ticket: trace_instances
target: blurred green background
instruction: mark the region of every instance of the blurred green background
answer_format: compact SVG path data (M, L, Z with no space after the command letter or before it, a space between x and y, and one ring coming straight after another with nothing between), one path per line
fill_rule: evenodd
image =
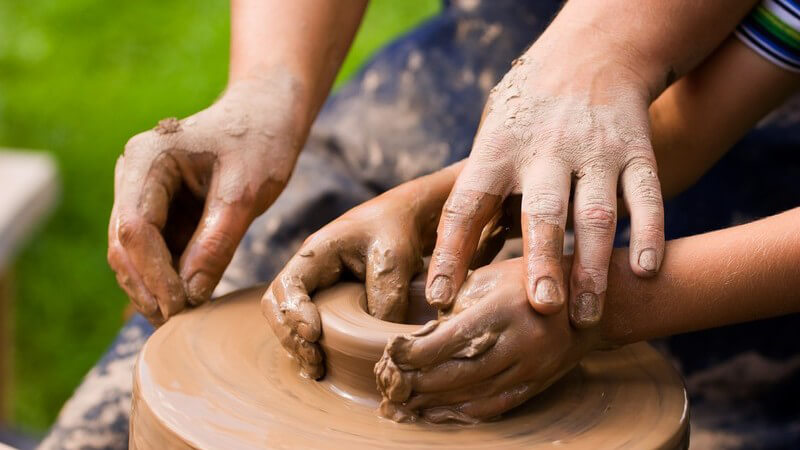
M129 136L152 127L161 117L188 115L212 103L226 82L230 9L227 1L194 0L113 2L102 0L0 0L0 146L50 150L57 157L64 189L58 210L25 248L16 265L16 337L14 419L17 425L36 432L46 428L87 371L110 343L121 324L126 300L106 263L106 226L112 200L112 167ZM379 46L433 14L439 7L439 0L388 1L373 0L336 84L346 80Z

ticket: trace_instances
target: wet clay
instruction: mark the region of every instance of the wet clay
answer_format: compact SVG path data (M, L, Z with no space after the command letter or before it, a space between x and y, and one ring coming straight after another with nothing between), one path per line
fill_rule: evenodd
M398 423L378 417L376 410L379 400L372 368L392 335L412 333L422 326L383 322L365 313L366 297L362 284L342 283L315 295L323 326L321 343L326 355L326 376L320 382L298 376L298 364L290 358L265 323L258 304L265 287L237 292L175 317L158 329L142 349L135 371L130 441L132 449L161 448L385 448L547 448L569 444L581 448L673 448L685 446L688 433L688 405L681 379L672 367L647 344L636 344L613 351L591 354L548 390L496 421L467 426L454 424ZM414 313L417 322L425 321L424 312Z

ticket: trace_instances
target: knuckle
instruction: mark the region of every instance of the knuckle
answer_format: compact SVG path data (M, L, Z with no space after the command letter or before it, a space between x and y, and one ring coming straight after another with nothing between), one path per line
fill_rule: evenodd
M588 155L584 161L579 166L579 168L576 173L578 179L586 177L599 179L606 178L610 174L618 172L620 163L604 153Z
M117 225L117 236L122 246L127 246L134 243L140 239L146 225L145 221L139 218L131 217L121 217Z
M541 220L555 220L559 223L562 216L566 215L566 202L559 193L554 190L540 190L532 192L525 196L524 205L526 212L532 217Z
M459 259L456 255L457 251L453 248L449 248L445 246L438 246L433 252L431 256L431 271L443 274L449 274L454 273L459 263Z
M628 159L623 170L634 174L642 178L646 178L657 179L657 172L658 172L656 160L652 154L639 154Z
M447 225L466 228L470 226L474 221L484 218L488 212L494 209L491 199L487 198L487 194L481 191L471 190L454 190L445 203L442 212L442 219Z
M121 256L119 252L114 245L110 245L107 252L107 262L111 268L114 272L118 272L117 264Z
M467 229L471 223L473 216L468 211L455 207L449 207L446 205L443 211L442 218L442 223L448 228Z
M663 199L661 194L660 187L657 183L645 182L639 182L632 189L632 198L629 200L636 205L655 208L660 208L663 203Z
M232 254L235 249L236 244L233 238L228 235L228 233L218 231L210 233L203 237L200 245L204 252L212 259L226 259Z
M140 133L130 138L125 145L125 155L137 154L148 151L160 139L151 131L145 131L147 132Z
M335 228L329 225L306 238L300 248L299 253L303 254L304 253L312 252L317 249L327 248L332 240L332 236L336 235L331 230Z
M616 223L616 210L611 204L604 202L596 202L584 206L576 212L576 226L585 231L593 231L606 233L614 230Z
M607 270L603 264L595 261L590 261L580 267L580 271L578 276L579 280L590 280L592 285L597 286L605 285L605 281L607 276Z
M485 129L480 135L476 141L474 147L474 151L484 158L492 160L501 159L507 154L507 150L515 144L514 139L505 132L493 129Z
M531 276L536 277L540 275L547 275L555 272L561 269L561 259L560 250L556 253L555 248L537 253L531 253L527 256L526 261L527 271Z

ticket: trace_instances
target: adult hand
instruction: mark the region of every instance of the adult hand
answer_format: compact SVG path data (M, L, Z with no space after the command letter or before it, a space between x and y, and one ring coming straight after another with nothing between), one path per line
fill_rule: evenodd
M438 322L433 322L414 335L398 335L388 343L383 356L375 368L378 387L382 394L381 414L396 421L409 421L421 417L430 422L455 421L469 423L492 418L523 403L552 384L578 363L583 355L599 344L594 330L577 330L571 326L565 311L549 316L542 316L531 309L526 297L525 268L519 258L489 265L474 271L461 290L448 316Z
M625 199L632 218L630 267L638 276L652 276L658 271L664 253L663 206L655 159L651 146L648 117L649 92L635 72L610 54L590 51L567 55L547 31L537 43L518 60L491 93L468 161L443 209L425 293L430 303L444 310L450 307L463 283L482 228L509 194L522 193L521 213L527 296L533 308L544 315L559 312L569 296L570 321L579 328L596 324L601 317L616 223L618 188ZM572 192L575 256L568 284L561 266L564 232Z
M220 99L210 107L183 120L163 119L155 129L135 136L127 143L124 154L118 159L115 171L115 198L110 220L108 260L120 284L140 312L154 324L160 324L189 304L198 304L208 299L250 223L270 205L286 185L296 160L305 131L295 124L302 122L291 98L292 87L281 81L244 80L232 84Z

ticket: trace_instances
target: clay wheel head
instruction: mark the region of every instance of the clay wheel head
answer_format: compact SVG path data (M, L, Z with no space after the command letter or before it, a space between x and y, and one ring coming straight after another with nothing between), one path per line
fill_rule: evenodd
M315 296L323 321L323 343L327 356L327 375L321 383L299 377L296 363L288 358L262 317L259 302L264 287L237 292L170 320L147 341L139 356L134 376L134 399L131 420L131 448L244 448L370 448L548 448L572 445L576 448L674 448L684 446L688 432L688 406L682 381L671 365L647 344L638 344L610 352L590 354L580 365L543 393L497 421L471 426L458 425L400 424L378 417L375 412L378 400L372 369L390 335L415 331L420 325L391 324L372 318L364 311L364 290L360 284L342 283Z

